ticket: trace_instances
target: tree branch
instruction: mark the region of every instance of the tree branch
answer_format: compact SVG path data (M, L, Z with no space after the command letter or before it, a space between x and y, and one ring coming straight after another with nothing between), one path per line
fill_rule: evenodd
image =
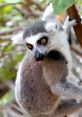
M6 35L14 33L22 29L21 27L15 27L15 28L8 30L4 31L0 31L0 35Z
M82 52L81 52L77 49L71 46L70 45L70 49L79 56L82 57Z
M28 0L28 1L32 6L32 4L36 5L39 10L41 11L45 10L40 6L42 5L40 5L36 2L33 0Z
M74 26L74 30L77 38L79 42L81 47L82 47L82 31L81 20L77 10L74 4L72 6L67 9L67 12L71 20L76 19L77 23L78 24Z

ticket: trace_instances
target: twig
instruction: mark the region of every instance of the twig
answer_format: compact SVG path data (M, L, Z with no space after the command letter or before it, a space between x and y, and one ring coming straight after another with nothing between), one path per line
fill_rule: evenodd
M9 30L4 31L0 31L0 35L12 34L13 33L18 31L21 30L21 27L17 27Z
M24 16L26 17L24 18L33 17L37 17L41 15L39 14L38 14L30 12L28 14L28 11L22 8L16 6L16 9Z
M41 15L37 13L33 13L35 12L29 7L33 4L29 5L28 3L28 5L23 3L20 5L16 5L15 8L24 16L26 17L24 18L33 17L37 17Z
M21 115L24 114L24 113L21 108L16 104L18 103L12 103L11 106L12 109L16 112L20 113Z
M70 45L70 49L74 52L81 57L82 57L82 52L78 52L80 51L75 48L71 46Z
M8 36L0 36L0 43L7 42L11 41L11 37L13 36L10 35L6 35Z
M38 3L32 0L28 0L28 1L32 6L32 4L36 5L39 10L42 11L44 10Z
M3 7L8 6L6 5L11 5L20 4L18 3L2 3L1 5L0 3L0 8Z

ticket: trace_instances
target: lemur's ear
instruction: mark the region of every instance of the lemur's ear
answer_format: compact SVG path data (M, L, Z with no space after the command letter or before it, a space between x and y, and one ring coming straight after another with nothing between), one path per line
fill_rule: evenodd
M43 14L42 20L45 21L51 21L49 20L54 21L55 19L55 18L53 14L53 8L51 3L45 10Z

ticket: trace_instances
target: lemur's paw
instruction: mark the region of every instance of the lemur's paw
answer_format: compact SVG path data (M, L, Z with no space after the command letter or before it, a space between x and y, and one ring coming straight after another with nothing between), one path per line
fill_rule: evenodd
M77 20L75 19L71 20L69 20L69 25L71 26L75 26L77 24Z
M69 26L73 26L77 24L77 23L76 19L71 20L69 16L67 16L66 20Z
M77 23L78 22L74 19L75 20L70 20L69 16L68 15L64 23L64 27L67 27L68 28L76 25Z

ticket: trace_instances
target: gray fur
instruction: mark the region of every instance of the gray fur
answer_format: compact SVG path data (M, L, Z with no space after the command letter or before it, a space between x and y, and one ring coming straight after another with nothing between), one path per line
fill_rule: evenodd
M38 33L41 33L46 32L45 27L46 21L39 21L35 22L27 26L26 30L23 36L23 38L28 37L32 35L34 35Z
M16 80L16 86L15 90L16 96L18 102L22 107L25 111L27 113L29 112L30 115L34 117L60 117L64 116L68 114L70 114L81 109L82 105L82 103L77 103L76 100L68 100L64 101L60 100L59 95L56 94L58 93L53 93L51 89L51 88L59 79L63 79L60 81L64 82L63 81L67 75L68 74L66 64L64 60L65 59L58 59L53 60L49 58L45 58L43 64L41 64L37 63L31 53L28 52L25 56L23 60L21 65L22 65L20 69L19 70L21 69L20 74L20 82L19 84ZM61 86L61 90L62 92L62 88ZM29 54L29 58L28 56Z

